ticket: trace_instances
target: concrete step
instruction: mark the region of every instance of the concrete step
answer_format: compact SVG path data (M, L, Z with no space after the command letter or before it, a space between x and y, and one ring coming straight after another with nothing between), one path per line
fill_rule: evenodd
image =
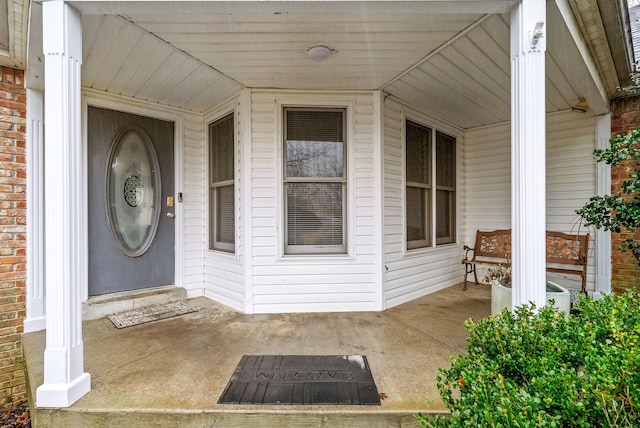
M186 300L187 296L186 289L172 285L162 286L95 296L90 297L87 301L83 303L83 320L92 320L105 317L109 315L120 313L159 304L163 304Z
M307 411L288 411L282 408L269 407L258 410L213 411L209 410L180 412L126 410L126 409L102 411L76 411L69 409L37 409L31 417L35 427L80 427L84 428L101 427L125 427L129 428L166 427L194 428L209 427L249 427L272 428L299 427L365 428L386 428L391 427L416 428L421 426L412 415L405 412L383 412L365 409L330 411L311 408Z

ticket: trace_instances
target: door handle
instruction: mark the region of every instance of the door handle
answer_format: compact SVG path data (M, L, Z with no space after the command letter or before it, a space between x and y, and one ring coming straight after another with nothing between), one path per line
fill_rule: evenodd
M175 216L176 215L172 212L167 212L166 216L171 219L173 219Z

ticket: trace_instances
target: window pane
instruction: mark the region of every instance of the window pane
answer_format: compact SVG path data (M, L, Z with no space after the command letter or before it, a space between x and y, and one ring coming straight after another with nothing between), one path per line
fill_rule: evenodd
M441 244L454 242L455 220L455 192L440 190L436 190L436 231L437 243Z
M209 125L209 180L210 192L209 196L210 214L210 249L235 252L235 215L234 178L234 115L232 113Z
M451 188L455 188L455 140L453 137L437 132L436 137L436 185Z
M407 241L423 241L427 239L426 208L426 193L425 188L407 187L406 192L406 207L407 229Z
M333 110L286 110L286 139L292 141L342 142L344 137L343 126L343 112Z
M287 213L288 245L324 245L339 246L343 245L343 183L288 183L286 187L287 197Z
M235 244L235 224L234 201L234 185L230 185L216 188L216 216L217 220L216 229L216 242L226 243L231 244Z
M210 153L210 179L212 184L215 183L234 179L234 129L233 116L232 114L209 125Z
M288 140L287 143L287 164L286 173L288 177L342 177L344 168L343 165L343 157L344 149L343 143L329 142L297 141Z
M406 125L406 181L415 183L430 184L430 174L431 130L425 127L407 120Z
M342 111L327 110L323 111L311 110L286 110L286 177L343 177L344 173L344 115Z

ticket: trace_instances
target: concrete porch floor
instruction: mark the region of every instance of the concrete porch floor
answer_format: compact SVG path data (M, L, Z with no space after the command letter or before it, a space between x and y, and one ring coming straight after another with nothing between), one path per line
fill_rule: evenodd
M381 312L256 315L245 315L205 298L188 299L186 303L198 310L194 313L118 330L107 318L85 321L83 325L85 371L91 374L92 390L68 409L38 409L33 404L35 390L43 381L44 332L25 334L23 341L33 427L361 427L419 427L412 415L417 412L436 414L445 411L436 388L437 368L449 366L449 356L465 353L466 331L463 324L467 318L479 319L490 314L490 288L485 286L470 286L466 292L458 285ZM380 406L271 406L221 405L217 402L241 357L246 354L363 355L367 357L379 392L387 395Z

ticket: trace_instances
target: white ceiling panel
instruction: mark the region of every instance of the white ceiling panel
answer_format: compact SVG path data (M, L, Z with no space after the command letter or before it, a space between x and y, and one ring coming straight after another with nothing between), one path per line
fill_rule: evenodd
M510 120L510 77L509 12L517 0L346 1L176 1L172 2L138 1L99 2L82 0L70 2L82 13L83 37L82 85L86 87L197 112L207 111L245 87L314 90L380 90L463 128L468 128ZM596 98L599 88L590 77L587 63L555 2L548 3L547 76L546 106L549 112L568 109L581 98ZM326 44L334 53L323 62L307 58L306 50L314 44ZM37 43L32 43L29 79L41 78L42 68L37 66L43 57ZM588 37L598 38L598 32L593 29ZM37 14L41 7L35 3L33 9Z
M321 9L310 10L298 7L282 12L274 12L272 8L258 8L247 14L233 12L205 15L184 15L173 17L148 15L127 17L136 25L224 74L249 87L257 88L284 87L296 89L377 89L446 41L483 16L475 14L423 15L408 13L374 13L365 8L347 14L333 4L327 4ZM324 44L335 52L327 59L319 63L307 57L306 52L309 46Z
M227 98L239 90L242 86L182 51L119 16L109 15L83 15L83 61L82 76L83 86L112 93L195 111L202 111Z

